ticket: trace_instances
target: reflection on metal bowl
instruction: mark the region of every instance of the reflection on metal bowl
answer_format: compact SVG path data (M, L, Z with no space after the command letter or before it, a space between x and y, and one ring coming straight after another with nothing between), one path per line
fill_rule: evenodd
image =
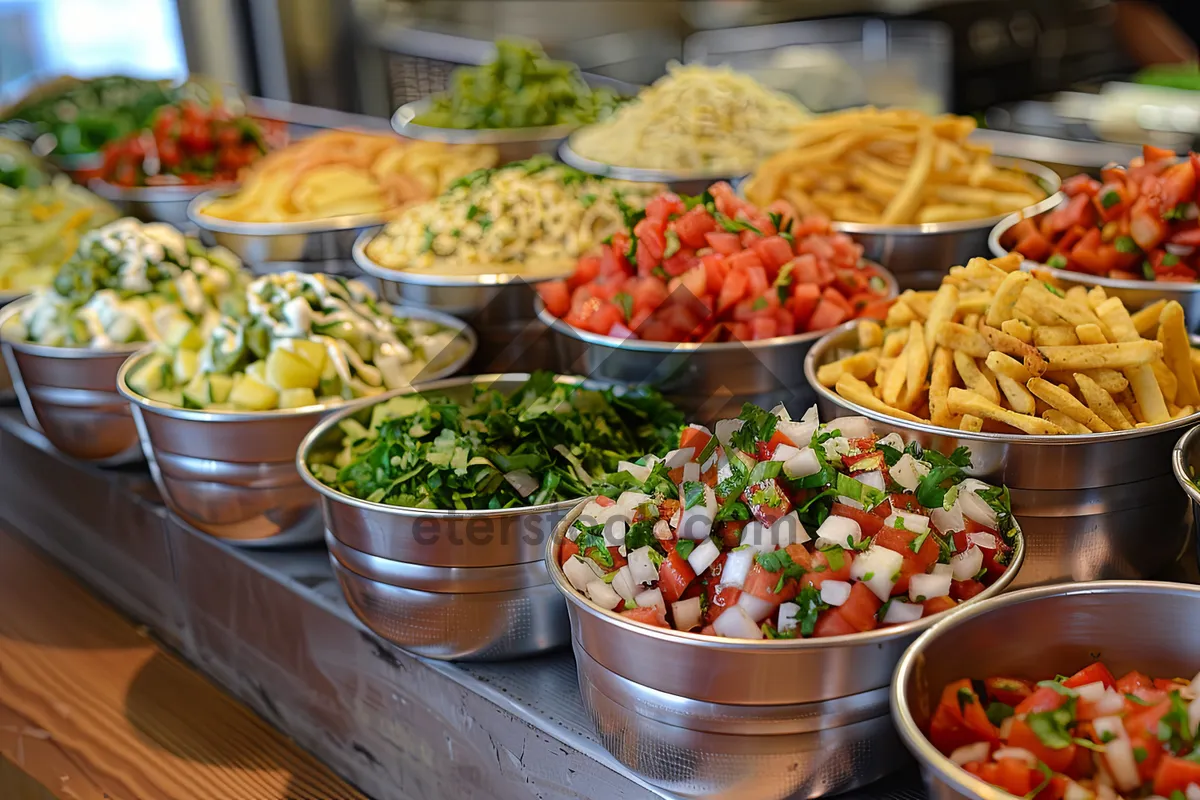
M902 740L921 765L931 799L1000 800L1011 796L973 776L940 753L923 735L945 684L966 677L978 679L996 675L1047 676L1070 674L1099 659L1118 675L1133 670L1156 676L1193 675L1200 660L1200 631L1194 623L1200 611L1200 587L1168 583L1120 581L1037 588L1008 594L946 616L912 645L899 663L891 692L893 718Z
M1170 565L1186 545L1191 518L1185 497L1168 478L1171 451L1180 431L1200 421L1199 415L1135 430L1099 434L1059 436L965 432L936 427L930 423L911 423L855 405L816 381L817 368L856 346L854 325L842 325L815 344L806 358L804 372L817 394L817 404L824 419L852 413L870 418L878 430L895 433L946 454L961 445L971 449L973 476L1010 487L1014 514L1021 522L1030 552L1018 585L1082 580L1150 577ZM1145 536L1147 522L1153 522L1152 541Z
M1026 260L1022 265L1023 269L1045 271L1068 286L1081 285L1086 287L1101 286L1109 297L1118 297L1131 309L1136 310L1159 300L1177 300L1184 309L1185 319L1191 332L1200 332L1200 282L1187 283L1167 281L1123 280L1052 268L1046 265ZM1020 212L1008 216L998 223L989 236L988 244L991 252L997 256L1007 255L1008 251L999 241L1007 231L1027 216Z
M971 258L986 254L991 230L1006 215L999 215L985 219L918 225L885 226L867 223L832 222L832 229L846 233L864 247L864 257L885 265L895 276L901 289L936 289L951 266L965 264ZM1054 171L1037 163L1015 159L995 157L993 163L1001 167L1016 168L1039 179L1048 191L1048 198L1024 209L1019 213L1032 216L1054 207L1062 197L1057 193L1062 181Z
M349 606L367 627L402 648L425 657L447 660L495 661L530 656L565 646L570 633L564 603L546 575L542 562L485 568L439 568L378 558L349 548L327 533L331 562Z
M670 190L681 195L700 195L714 183L721 181L736 183L744 177L744 172L730 175L726 172L700 171L683 172L670 170L639 168L615 165L593 160L578 153L571 145L571 138L566 138L559 146L557 151L560 160L574 168L587 173L614 179L638 182L662 183L667 185Z
M561 372L584 375L593 380L622 385L652 385L689 414L689 418L707 425L724 418L737 416L743 404L748 402L769 408L782 402L797 416L815 402L813 393L802 371L803 360L810 347L825 333L821 331L749 342L731 341L705 344L660 342L605 336L583 331L552 315L537 298L535 302L538 319L550 333L554 347L556 368ZM895 279L885 269L877 268L888 285L888 297L896 297Z
M1188 499L1194 525L1200 518L1200 487L1197 486L1196 479L1200 472L1200 424L1185 432L1176 444L1172 452L1172 466L1175 478ZM1196 553L1197 563L1200 564L1200 553Z
M143 456L137 442L137 432L128 404L116 390L116 378L121 365L140 344L113 350L45 346L5 336L4 330L34 298L28 298L7 305L0 312L0 343L25 420L32 427L42 431L56 448L72 457L105 465L117 465L140 461Z
M99 196L108 200L123 214L148 222L163 222L185 230L189 228L188 205L199 195L208 191L212 187L196 186L161 186L129 187L119 186L98 178L89 182L88 188Z
M321 419L347 408L352 409L375 401L371 397L344 404L255 412L186 409L150 400L129 388L127 378L153 351L148 349L128 359L116 376L116 386L131 408L151 472L167 506L189 524L208 534L233 541L263 544L319 541L322 529L315 494L296 471L296 452L303 439ZM455 319L405 308L403 315L428 319L459 328L467 344L458 355L430 375L434 378L454 373L464 365L473 353L474 334Z
M908 760L887 716L887 692L885 688L832 701L800 705L746 707L703 702L655 691L621 677L592 659L576 640L574 646L582 702L603 744L624 766L654 784L684 798L736 797L740 800L776 800L787 797L819 797L866 785L902 767Z

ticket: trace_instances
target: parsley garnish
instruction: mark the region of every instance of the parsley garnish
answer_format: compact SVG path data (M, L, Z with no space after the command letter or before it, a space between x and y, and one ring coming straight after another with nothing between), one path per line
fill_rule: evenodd
M990 722L998 727L1006 719L1014 715L1014 708L1007 704L996 701L992 701L988 706L986 710L986 714Z
M681 248L681 244L677 233L672 229L668 229L665 234L666 242L665 248L663 254L663 258L666 259L671 257L678 253Z
M809 637L813 635L820 612L829 609L829 605L821 601L819 592L813 585L806 585L794 601L800 608L795 617L798 624L798 629L803 637Z
M693 540L684 539L676 542L675 549L676 553L678 553L680 557L686 560L690 555L696 546L697 543Z
M705 496L705 487L703 483L692 481L685 481L682 486L683 492L683 505L684 509L690 509L703 503Z
M625 537L625 546L628 553L649 545L653 550L662 548L653 532L654 522L647 520L642 520L631 525Z
M912 542L908 546L913 553L919 553L925 541L932 534L932 528L927 528L924 532L916 536Z
M1102 196L1101 200L1103 208L1107 210L1120 202L1120 196L1118 192L1114 190L1110 190Z
M928 450L923 453L924 458L932 467L929 473L921 477L918 487L915 493L918 503L925 508L931 509L942 508L944 503L948 484L957 484L966 477L965 469L971 467L970 451L965 447L957 447L948 458L934 450Z
M1053 268L1062 269L1066 268L1068 264L1067 258L1059 253L1057 253L1048 258L1047 265Z
M845 563L843 548L835 545L827 548L823 548L819 551L824 554L830 569L836 572L842 569Z
M614 565L614 562L603 535L603 524L598 524L584 527L580 527L580 532L575 541L581 553L603 567L610 568Z
M1172 253L1164 253L1160 262L1161 266L1166 267L1170 267L1178 264L1180 260L1179 256Z
M633 299L631 295L625 292L618 292L613 296L613 300L622 311L623 317L627 322L631 320L633 308Z
M716 212L714 217L718 224L727 232L736 233L747 230L757 234L762 235L761 231L754 226L741 220L733 219L723 214Z
M1139 249L1134 240L1130 237L1126 235L1121 235L1116 238L1114 242L1114 246L1119 253L1130 254L1139 252Z
M1026 715L1026 722L1037 737L1048 748L1058 750L1065 748L1072 743L1070 728L1075 719L1075 699L1073 698L1062 706L1050 711L1030 713Z

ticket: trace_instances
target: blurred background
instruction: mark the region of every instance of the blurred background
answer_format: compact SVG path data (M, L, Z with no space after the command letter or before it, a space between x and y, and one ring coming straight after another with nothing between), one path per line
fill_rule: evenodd
M116 73L177 79L192 71L229 82L256 96L384 117L401 104L443 88L453 66L486 61L495 37L516 35L539 39L551 54L578 63L586 71L640 84L655 80L670 60L728 62L798 96L810 108L821 110L872 103L974 114L986 128L1078 140L1146 142L1184 149L1200 131L1200 76L1193 67L1145 69L1152 64L1195 63L1200 7L1196 0L940 0L373 0L0 0L0 99L14 97L46 76L71 74L82 77Z

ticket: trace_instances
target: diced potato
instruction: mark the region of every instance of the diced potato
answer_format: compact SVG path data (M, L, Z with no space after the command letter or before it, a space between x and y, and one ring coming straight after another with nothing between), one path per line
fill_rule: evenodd
M171 390L159 389L146 395L149 399L169 405L182 407L184 404L183 394L179 389Z
M245 375L240 380L236 381L229 395L229 400L239 409L256 411L261 410L268 410L276 407L279 399L279 393L272 387L249 375Z
M199 364L199 355L195 350L181 349L177 351L174 362L174 374L176 382L181 384L189 381L196 375Z
M259 360L250 364L245 370L245 374L254 377L262 382L268 383L266 370L267 364L265 360Z
M279 408L295 408L313 405L317 404L317 399L313 390L308 388L294 388L292 389L286 389L280 392L279 403Z
M219 374L208 374L210 400L214 403L225 403L229 398L233 385L233 377Z
M275 349L266 358L266 367L267 383L280 390L286 389L301 388L316 389L320 379L320 371L298 354L282 349Z
M319 342L312 341L307 339L292 339L287 340L290 344L291 349L315 367L320 372L323 370L326 356L325 346Z
M170 368L165 356L156 353L148 357L139 368L128 377L127 381L130 388L144 396L150 397L152 393L163 388L165 375Z
M197 374L184 389L182 394L186 405L193 408L207 408L211 403L209 382L205 374Z

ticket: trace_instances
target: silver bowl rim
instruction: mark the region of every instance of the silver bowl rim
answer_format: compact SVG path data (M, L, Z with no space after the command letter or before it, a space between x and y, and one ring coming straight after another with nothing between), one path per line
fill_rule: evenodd
M111 201L140 202L177 202L188 201L201 194L216 190L228 190L236 186L235 182L212 183L200 185L167 185L126 187L114 184L102 178L93 178L88 183L87 188L100 197Z
M632 621L610 610L601 608L575 590L570 584L555 557L567 530L587 503L595 498L582 499L556 526L545 546L546 569L552 581L574 609L588 614L606 624L613 625L627 633L650 638L664 643L689 645L708 650L766 653L818 650L854 645L880 644L902 638L929 628L945 616L957 614L960 608L998 595L1008 587L1020 572L1026 553L1025 537L1018 520L1016 528L1016 541L1011 561L1004 573L980 594L961 603L955 609L911 622L865 632L807 639L735 639L655 627Z
M414 119L427 110L432 101L432 95L402 104L391 116L391 128L399 135L418 140L442 142L454 144L472 144L489 145L554 141L565 137L578 128L578 124L568 123L553 125L517 128L464 129L429 126L415 123Z
M426 509L392 505L358 499L328 486L313 475L308 465L309 457L318 440L344 419L368 407L385 402L395 397L441 391L477 384L488 385L500 381L525 382L531 377L531 373L491 373L469 376L463 376L421 383L412 387L394 390L367 398L368 402L349 407L343 407L321 420L302 440L297 450L296 465L301 478L312 488L328 500L344 504L362 511L407 518L431 518L445 520L466 520L497 517L512 517L569 510L580 501L574 499L539 505L500 509ZM586 382L582 377L555 374L555 382L585 386Z
M592 159L582 155L571 146L571 138L592 125L579 127L559 144L557 155L562 162L573 168L592 175L614 179L635 182L657 182L666 184L699 181L714 183L722 181L737 183L745 179L748 173L744 170L673 170L649 168L642 168L611 164Z
M529 284L565 278L571 274L572 266L563 275L530 276L502 271L472 275L451 276L392 269L375 262L366 252L367 246L384 231L387 225L376 225L362 231L356 239L352 249L352 258L355 264L367 274L378 279L403 284L460 288L502 286L523 282Z
M138 393L128 386L127 379L134 366L155 353L157 348L153 342L129 356L121 366L117 374L116 387L119 393L136 406L164 417L199 422L234 422L261 421L295 417L317 416L345 408L355 410L384 394L375 395L332 403L263 411L245 411L218 409L188 409L153 400ZM409 307L401 307L393 310L405 312L396 316L427 319L458 330L458 337L466 339L468 347L465 352L427 380L438 381L453 375L470 361L478 347L477 335L471 327L454 317L432 309ZM411 391L411 388L400 388L399 392Z
M1200 506L1200 487L1188 473L1189 453L1196 445L1197 437L1200 437L1200 425L1196 425L1183 433L1177 441L1172 450L1172 467L1176 480L1195 506Z
M187 218L200 228L214 232L250 236L279 236L328 233L358 229L382 224L390 216L390 212L342 215L318 219L287 222L239 222L211 216L204 213L203 209L216 200L233 193L236 189L226 187L218 189L209 189L197 195L187 204Z
M706 343L688 342L662 342L631 338L625 339L583 331L550 313L539 295L533 299L536 318L548 328L560 334L583 342L591 346L630 351L664 354L671 353L691 354L749 349L753 350L792 346L815 341L827 334L829 329L743 342L739 340ZM895 299L899 294L898 282L890 271L878 264L869 262L881 275L887 284L888 290L885 299Z
M1152 281L1140 279L1118 279L1081 272L1059 269L1022 257L1022 269L1028 271L1036 270L1044 271L1057 278L1077 283L1092 285L1118 290L1160 291L1164 294L1187 294L1200 292L1200 281L1188 283L1171 281ZM997 257L1002 257L1011 253L1000 244L1000 238L1010 229L1024 219L1046 213L1052 209L1046 209L1035 215L1027 216L1024 211L1017 211L1001 219L990 232L988 240L989 249Z
M26 295L0 308L0 340L18 352L44 358L71 360L111 358L126 358L146 346L148 342L136 342L116 347L106 348L76 347L62 347L47 345L9 337L4 335L4 329L9 321L20 314L27 306L36 300L36 295Z
M853 331L854 322L848 322L827 332L806 354L804 364L805 378L818 396L835 405L874 421L934 436L952 436L960 441L988 443L1024 444L1043 446L1061 445L1065 446L1082 445L1151 436L1200 422L1200 409L1187 416L1152 425L1129 430L1082 434L1015 434L984 432L971 432L937 426L929 422L913 422L865 408L842 397L818 381L816 375L816 359L837 339Z
M987 800L1013 800L1011 795L968 773L935 748L920 729L912 715L905 688L918 661L924 657L924 651L930 642L979 617L999 608L1056 597L1083 595L1108 595L1130 593L1194 595L1200 603L1200 587L1181 583L1138 580L1102 580L1028 588L992 598L968 608L963 608L946 615L926 631L907 648L898 662L891 684L891 703L893 722L899 736L924 769L936 772L938 778L966 797Z

